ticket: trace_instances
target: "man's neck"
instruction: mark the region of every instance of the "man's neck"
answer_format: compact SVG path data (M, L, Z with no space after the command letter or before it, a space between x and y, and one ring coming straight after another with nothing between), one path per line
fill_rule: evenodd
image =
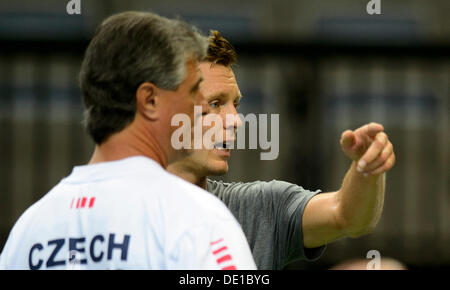
M196 185L206 190L207 182L207 176L194 173L194 170L185 169L181 166L178 166L178 164L176 164L169 166L168 169L169 172L178 176L186 181Z
M109 137L106 141L99 145L97 145L89 163L90 164L118 160L134 156L145 156L152 159L158 163L165 169L167 166L167 158L156 141L153 135L142 133L149 131L141 130L136 130L134 127L124 129L124 130Z

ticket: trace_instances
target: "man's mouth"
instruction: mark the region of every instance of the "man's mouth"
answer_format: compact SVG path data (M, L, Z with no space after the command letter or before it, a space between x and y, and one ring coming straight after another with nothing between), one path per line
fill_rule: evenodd
M233 146L234 140L229 141L216 143L214 144L214 148L220 150L225 150L229 151Z

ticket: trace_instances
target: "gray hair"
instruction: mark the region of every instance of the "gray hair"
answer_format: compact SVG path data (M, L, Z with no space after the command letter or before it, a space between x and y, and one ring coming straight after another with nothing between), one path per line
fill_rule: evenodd
M136 111L136 104L135 93L140 84L144 82L150 82L163 89L170 90L176 90L186 76L186 61L191 60L202 61L205 57L208 44L208 40L198 32L196 28L180 20L168 19L149 12L125 12L108 17L98 28L86 51L79 77L85 108L85 124L88 131L96 143L100 144L113 134L120 131L128 124L133 121Z

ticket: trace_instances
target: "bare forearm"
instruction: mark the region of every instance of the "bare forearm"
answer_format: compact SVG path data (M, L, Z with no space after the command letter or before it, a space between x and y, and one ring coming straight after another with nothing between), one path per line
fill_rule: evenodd
M375 123L371 123L354 130L346 130L341 136L340 144L345 155L352 160L352 164L345 176L341 187L338 191L321 194L313 197L306 206L303 215L303 228L304 246L309 247L315 247L343 237L357 237L372 231L381 216L384 201L385 175L395 164L395 156L392 145L387 136L382 125Z
M358 236L370 232L374 227L381 216L384 199L385 177L385 173L373 175L364 176L356 170L357 165L354 160L345 177L341 188L337 193L338 209L337 213L338 215L337 219L340 226L347 236Z

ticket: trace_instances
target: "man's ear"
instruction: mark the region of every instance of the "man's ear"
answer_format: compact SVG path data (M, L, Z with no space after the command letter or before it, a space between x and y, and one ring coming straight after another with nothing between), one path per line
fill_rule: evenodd
M145 83L140 84L136 92L136 102L137 113L139 113L143 116L151 120L158 120L159 116L160 89L152 83L148 82L143 82Z

